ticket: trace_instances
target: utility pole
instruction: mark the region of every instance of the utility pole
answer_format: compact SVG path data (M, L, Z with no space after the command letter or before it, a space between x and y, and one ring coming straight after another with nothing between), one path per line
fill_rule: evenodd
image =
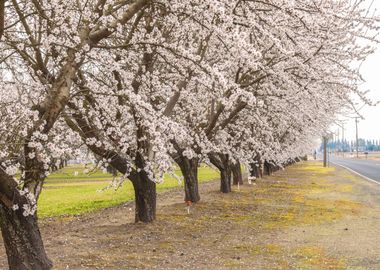
M336 126L337 124L337 126L342 128L342 138L339 144L339 148L338 148L341 152L342 150L342 156L344 157L345 146L344 137L344 127L345 121L343 120L337 120ZM338 140L340 140L340 132L339 127L337 131L338 135Z
M323 136L323 167L327 167L327 136Z
M358 144L358 121L359 117L355 117L356 131L356 155L357 159L359 157L358 152L359 147Z
M340 131L338 127L337 132L338 138L337 142L338 141L337 143L338 147L337 156L339 156L339 153L341 149L340 135Z

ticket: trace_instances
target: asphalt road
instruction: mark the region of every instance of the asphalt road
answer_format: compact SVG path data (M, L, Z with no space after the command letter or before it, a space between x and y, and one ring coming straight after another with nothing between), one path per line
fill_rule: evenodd
M358 173L375 181L380 183L380 159L379 161L371 160L359 160L351 158L343 158L331 156L330 158L330 162L338 164L346 167Z

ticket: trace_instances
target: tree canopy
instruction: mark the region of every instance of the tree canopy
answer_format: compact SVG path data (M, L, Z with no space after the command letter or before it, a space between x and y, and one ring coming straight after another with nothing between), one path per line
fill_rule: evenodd
M124 1L98 0L94 1L60 0L9 0L0 4L0 168L0 201L3 219L36 216L36 204L51 163L66 154L75 156L78 148L86 147L106 166L112 166L133 182L136 192L137 220L149 222L155 218L155 183L160 182L165 172L172 172L175 164L179 164L187 182L200 161L211 163L222 172L221 191L228 192L230 165L240 163L253 167L264 162L281 166L308 152L330 124L342 111L353 105L355 95L366 103L371 104L359 87L363 80L359 68L361 62L374 51L380 22L364 8L364 1L265 0L261 1L235 0L196 0L188 1L146 0ZM39 270L51 267L47 257ZM16 217L14 212L23 212Z

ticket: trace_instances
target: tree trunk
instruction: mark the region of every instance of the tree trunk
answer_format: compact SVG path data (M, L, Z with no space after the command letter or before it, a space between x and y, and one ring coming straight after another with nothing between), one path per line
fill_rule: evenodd
M222 155L221 153L220 157L222 162L222 166L223 167L219 168L221 173L221 185L220 189L222 193L228 193L232 191L231 188L231 180L232 174L231 167L232 169L231 163L229 159L228 155Z
M110 165L118 170L121 174L129 174L128 178L130 179L133 185L135 193L135 222L146 222L146 223L154 221L156 217L156 184L151 180L143 169L146 165L144 159L138 151L136 153L136 158L135 162L136 168L131 168L131 163L116 152L108 150L102 147L98 147L94 145L88 145L91 151L97 155L105 159L110 159ZM67 118L65 119L67 124L74 130L78 132L87 138L99 138L96 130L85 120L83 115L77 112L74 116L76 123ZM141 141L138 141L140 149L147 149ZM139 134L138 137L143 138L142 131L138 129ZM75 106L71 105L76 111Z
M260 167L258 163L251 163L250 166L250 176L253 177L258 178L262 178Z
M23 216L23 208L15 211L4 206L5 205L0 205L0 225L8 260L9 270L46 270L52 268L52 263L47 256L38 226L36 214L32 216Z
M271 174L271 170L270 163L266 161L264 161L264 175L266 175L270 176Z
M220 169L221 177L221 182L220 189L222 193L227 193L231 192L231 167L229 166L225 166L224 168Z
M229 156L226 154L211 154L210 153L209 158L212 164L218 168L220 172L221 182L220 187L220 191L223 193L228 193L232 191L231 188L231 173L232 175L231 169L231 165L229 160Z
M198 202L200 199L199 191L198 186L198 165L199 161L197 158L189 159L183 155L179 154L179 158L177 160L177 164L178 164L180 168L184 178L185 200L186 201L190 201L194 203Z
M272 173L276 172L280 170L280 166L276 164L274 166L272 163L271 167L272 165Z
M156 183L151 180L143 169L140 172L130 177L132 181L134 187L135 193L135 222L142 222L146 223L153 222L156 218Z
M242 175L241 166L240 162L236 162L238 163L232 165L231 167L233 176L233 185L243 185L243 179Z

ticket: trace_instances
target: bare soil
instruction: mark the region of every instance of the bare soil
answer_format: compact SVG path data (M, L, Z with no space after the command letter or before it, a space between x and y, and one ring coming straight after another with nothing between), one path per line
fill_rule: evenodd
M358 159L378 160L380 160L380 152L368 152L368 155L365 155L364 152L359 152ZM345 153L345 157L348 158L350 158L357 159L356 155L356 151L355 153ZM338 156L341 157L343 156L342 153L338 153Z
M179 189L170 190L159 195L157 221L152 224L133 224L135 206L131 203L75 217L64 217L41 220L41 230L49 257L54 261L55 269L335 269L380 269L380 250L378 246L380 239L380 186L360 178L341 168L322 168L319 162L305 162L290 167L271 176L258 180L255 184L236 187L231 194L219 194L219 181L202 184L200 189L202 201L191 207L189 215L183 200L183 191ZM6 255L0 244L0 269L6 269Z

